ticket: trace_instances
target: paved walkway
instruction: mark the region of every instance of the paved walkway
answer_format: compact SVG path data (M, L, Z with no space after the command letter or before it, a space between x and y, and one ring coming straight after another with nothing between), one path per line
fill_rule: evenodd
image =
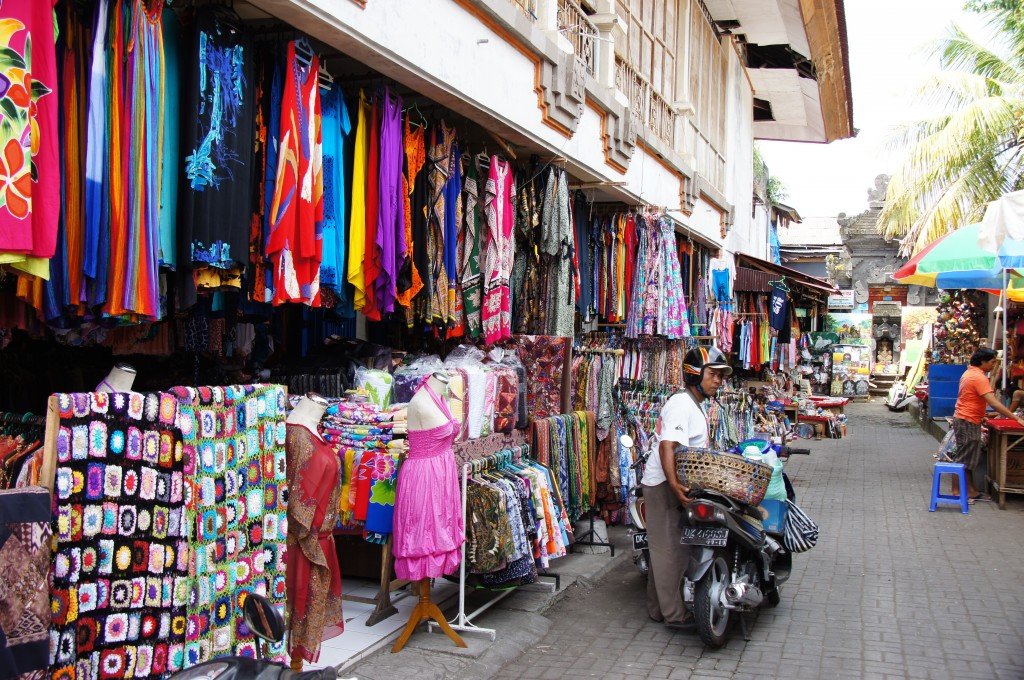
M850 436L841 440L811 441L813 454L787 465L801 504L818 523L822 534L816 549L796 557L794 575L784 589L780 608L762 613L753 628L753 640L745 644L737 635L722 651L705 650L696 636L673 633L646 618L641 579L628 564L615 570L593 590L576 592L545 613L553 622L546 639L495 675L502 678L648 677L653 678L1001 678L1024 679L1024 501L1014 500L1002 512L992 503L975 504L967 517L955 509L927 512L933 441L906 414L891 414L880 405L868 404L850 407Z
M927 512L935 440L923 433L908 414L892 414L877 403L850 407L850 436L841 440L811 441L812 455L787 464L802 507L820 524L821 536L816 549L795 558L794 572L777 609L763 612L753 626L753 640L745 643L737 633L723 650L707 651L696 636L674 633L647 619L642 581L629 562L621 563L596 584L579 583L551 608L529 620L534 640L507 655L484 654L474 665L455 665L452 657L437 653L433 673L417 673L418 677L485 678L782 678L838 680L848 678L1024 678L1024 500L1012 496L1003 512L992 503L975 504L967 517L955 509ZM402 669L404 653L352 668L346 675L391 679ZM518 618L503 622L521 629L499 631L499 641L526 629ZM499 629L507 612L498 611L491 615ZM515 608L516 594L506 600Z

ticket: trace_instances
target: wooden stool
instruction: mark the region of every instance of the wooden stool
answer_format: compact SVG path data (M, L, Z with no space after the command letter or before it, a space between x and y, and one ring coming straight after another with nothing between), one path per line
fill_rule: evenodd
M411 613L405 628L392 649L392 653L396 653L402 650L414 631L419 624L431 620L437 623L443 632L454 642L457 647L466 649L467 645L462 639L450 626L440 610L430 599L430 584L429 579L422 579L416 582L419 590L419 601Z

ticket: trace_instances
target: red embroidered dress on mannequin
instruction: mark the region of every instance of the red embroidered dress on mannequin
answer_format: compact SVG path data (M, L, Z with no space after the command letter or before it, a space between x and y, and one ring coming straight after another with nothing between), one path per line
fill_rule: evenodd
M308 67L299 62L296 53L296 44L293 40L288 47L286 77L283 93L279 155L274 197L271 207L271 231L266 252L274 267L274 305L290 302L305 303L314 307L320 306L320 267L322 256L322 231L324 215L322 157L322 119L318 80L319 58L313 54Z

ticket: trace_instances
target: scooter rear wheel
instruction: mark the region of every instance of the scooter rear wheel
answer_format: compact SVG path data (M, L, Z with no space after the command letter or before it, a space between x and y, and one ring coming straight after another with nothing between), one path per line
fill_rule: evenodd
M726 559L722 555L717 555L705 574L697 583L694 602L694 614L699 636L706 646L716 649L725 645L728 640L728 630L731 612L723 604L725 590L731 582L731 576Z

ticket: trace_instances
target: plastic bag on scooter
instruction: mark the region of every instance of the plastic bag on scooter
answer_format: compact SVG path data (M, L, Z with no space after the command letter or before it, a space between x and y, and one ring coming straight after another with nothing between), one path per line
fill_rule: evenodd
M815 546L818 539L818 526L793 502L787 501L788 507L783 538L784 545L791 553L800 553L809 550Z
M773 472L765 495L765 499L770 500L786 501L787 497L786 488L783 479L783 466L782 462L777 460L773 466Z

